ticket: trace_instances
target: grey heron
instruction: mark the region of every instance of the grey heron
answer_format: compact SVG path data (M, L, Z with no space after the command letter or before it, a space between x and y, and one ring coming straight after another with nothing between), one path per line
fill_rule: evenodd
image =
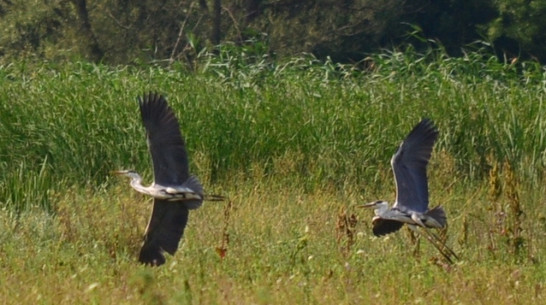
M153 93L138 98L142 122L146 130L148 144L153 164L154 182L149 186L143 186L141 176L133 170L114 171L113 173L126 176L132 179L130 184L136 191L154 197L153 210L145 232L144 241L139 256L139 261L144 264L158 266L165 263L164 251L173 255L177 250L188 220L188 215L190 210L199 208L204 200L224 200L221 196L211 195L210 199L206 198L201 184L196 177L190 175L187 154L184 140L181 134L178 121L174 113L163 96Z
M362 206L376 209L372 222L374 236L382 236L399 230L405 222L413 231L419 233L418 226L426 233L425 237L435 246L448 261L452 262L450 256L457 257L455 253L441 242L440 238L427 229L432 228L443 228L447 226L447 219L443 208L439 206L429 209L429 199L427 175L426 168L430 159L434 144L440 134L430 119L423 119L411 131L391 159L391 165L394 173L396 186L396 199L391 209L386 201L377 201L369 203Z

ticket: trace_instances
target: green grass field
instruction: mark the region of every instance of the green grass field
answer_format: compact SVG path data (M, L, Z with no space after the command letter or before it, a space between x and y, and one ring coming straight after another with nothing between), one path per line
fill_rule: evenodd
M503 64L481 53L469 53L465 58L452 58L433 52L422 55L409 52L378 55L359 65L340 65L304 57L276 63L262 57L204 57L191 73L182 67L111 67L78 62L63 64L24 62L0 67L0 288L0 304L541 304L546 297L546 190L544 177L546 166L546 71L534 63ZM132 190L125 179L109 176L111 170L126 168L138 170L151 182L151 166L135 97L150 90L164 93L177 114L187 142L192 172L199 176L208 192L229 196L228 202L208 203L192 213L179 251L158 269L139 265L136 260L152 201ZM356 206L377 199L394 200L395 193L389 160L405 136L422 117L431 117L441 131L429 168L431 205L443 204L448 214L447 244L462 258L454 265L446 264L439 253L425 239L414 239L406 228L386 238L375 238L371 233L372 212Z

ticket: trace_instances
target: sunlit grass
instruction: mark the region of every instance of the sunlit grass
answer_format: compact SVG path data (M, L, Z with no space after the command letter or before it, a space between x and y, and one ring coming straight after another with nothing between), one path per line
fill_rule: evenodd
M444 189L433 183L432 202L444 204L450 216L448 243L461 257L461 261L451 266L445 264L437 251L423 239L417 244L411 241L409 231L405 229L387 238L376 238L371 235L370 212L356 208L354 204L377 198L391 199L393 195L389 190L369 197L356 193L341 195L332 190L319 191L309 194L301 187L287 187L271 182L244 182L224 188L227 193L232 194L225 257L221 258L216 249L222 245L226 203L208 203L191 214L180 251L159 269L140 266L135 260L149 213L151 201L127 188L125 181L111 181L106 190L93 193L71 188L56 200L56 217L37 208L23 212L16 219L5 209L0 215L2 230L2 265L3 277L0 293L4 299L25 303L72 303L76 300L83 303L175 303L190 304L233 303L282 304L290 303L347 304L372 302L376 304L411 303L482 303L519 304L542 302L544 295L544 272L541 259L545 250L542 216L531 214L525 220L526 251L522 261L514 259L504 233L490 227L498 216L488 208L486 187L461 192L467 187L461 182ZM355 216L354 239L348 248L346 233L338 228L341 211ZM541 193L531 190L520 198L526 202ZM463 237L463 218L468 220L467 237ZM432 179L444 172L440 169L432 173ZM27 289L19 289L23 283Z
M192 74L180 68L109 67L84 63L57 65L49 63L22 63L0 67L0 267L0 297L3 302L34 303L283 304L400 304L404 303L525 304L543 302L546 273L543 264L546 227L544 173L546 164L545 69L530 63L502 64L478 52L459 59L433 53L424 55L392 52L372 57L362 66L342 65L301 57L282 63L263 60L242 61L205 57ZM139 266L136 259L152 201L132 191L125 180L108 176L111 169L134 168L151 181L151 166L135 97L151 89L165 94L180 120L187 143L192 171L200 177L208 192L227 195L231 203L208 203L192 213L180 250L161 269ZM429 168L431 205L442 204L448 213L447 243L461 256L461 262L449 267L433 247L423 240L415 244L406 228L384 239L371 236L371 212L356 208L356 204L378 199L394 200L394 186L389 161L401 140L422 117L431 117L441 130Z

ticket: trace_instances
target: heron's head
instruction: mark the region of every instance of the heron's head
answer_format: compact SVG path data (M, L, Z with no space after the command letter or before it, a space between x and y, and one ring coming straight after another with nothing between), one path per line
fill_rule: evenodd
M121 175L129 177L133 179L139 179L140 177L140 176L136 171L132 170L116 170L118 171L113 171L110 173L117 175Z
M369 208L373 208L377 211L375 212L387 210L388 208L388 203L387 201L383 201L379 200L366 204L365 204L360 207Z

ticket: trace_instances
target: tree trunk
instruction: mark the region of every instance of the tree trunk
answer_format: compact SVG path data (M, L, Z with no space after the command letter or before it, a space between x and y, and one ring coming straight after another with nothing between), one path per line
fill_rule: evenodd
M260 15L261 14L260 5L262 0L247 0L246 3L246 14L247 12L246 18L246 22L250 22Z
M221 24L221 0L214 0L213 9L213 27L212 38L212 42L216 45L220 43L221 35L221 28L220 30Z
M104 55L104 53L100 47L97 39L92 30L86 3L86 0L71 0L76 7L76 9L79 21L80 32L84 37L83 41L87 41L87 50L90 56L93 61L98 61L102 59Z

